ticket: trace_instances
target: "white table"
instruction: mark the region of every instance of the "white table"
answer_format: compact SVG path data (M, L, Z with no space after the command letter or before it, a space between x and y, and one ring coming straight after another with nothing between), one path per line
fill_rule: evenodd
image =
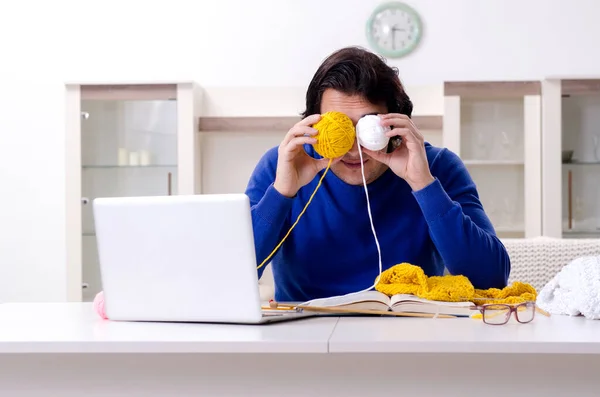
M328 349L328 339L337 323L337 318L312 318L308 321L289 322L265 326L223 325L215 324L115 322L102 320L94 312L91 304L58 304L8 304L0 305L0 353L126 353L130 354L147 353L159 354L194 353L326 353Z
M490 326L473 319L360 318L341 317L312 318L291 322L257 326L191 324L121 323L99 320L89 304L2 304L0 308L0 396L200 396L321 396L417 395L422 396L508 395L547 396L596 396L600 394L600 321L558 316L547 318L538 315L534 323L523 325Z
M375 390L401 388L409 396L600 396L600 390L600 321L592 321L579 317L554 316L550 317L537 316L533 323L519 325L515 320L503 326L492 326L473 319L408 319L380 318L376 320L368 318L341 318L329 342L330 354L341 357L350 356L360 360L364 381L363 391L369 387ZM377 384L376 378L383 379L382 384Z

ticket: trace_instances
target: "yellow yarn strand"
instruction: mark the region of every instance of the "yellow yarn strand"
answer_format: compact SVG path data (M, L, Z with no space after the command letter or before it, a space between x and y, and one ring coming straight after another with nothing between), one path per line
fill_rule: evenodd
M343 113L332 111L322 115L320 120L312 126L319 132L316 136L317 141L313 146L316 152L324 158L330 159L328 164L318 183L306 204L294 223L283 238L279 243L257 268L260 269L268 262L281 246L291 233L305 212L322 183L326 175L330 168L333 159L345 155L353 146L356 135L354 125L351 119Z
M263 261L257 268L257 270L264 266L267 262L275 253L280 247L290 234L294 228L298 223L300 219L308 207L319 188L329 169L332 162L331 158L325 170L318 183L306 204L294 223L286 234L277 246L273 250Z

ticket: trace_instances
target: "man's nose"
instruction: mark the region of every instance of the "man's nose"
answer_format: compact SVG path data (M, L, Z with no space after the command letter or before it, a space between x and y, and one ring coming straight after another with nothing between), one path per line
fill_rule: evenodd
M352 155L353 156L358 156L358 145L356 141L354 141L353 145L349 151L348 154Z

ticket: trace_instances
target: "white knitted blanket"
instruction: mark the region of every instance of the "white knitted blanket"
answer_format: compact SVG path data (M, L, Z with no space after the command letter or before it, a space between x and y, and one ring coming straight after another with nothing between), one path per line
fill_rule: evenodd
M600 256L585 256L574 259L560 270L542 289L538 295L537 299L537 303L539 307L553 314L558 314L574 316L582 315L589 319L600 319Z

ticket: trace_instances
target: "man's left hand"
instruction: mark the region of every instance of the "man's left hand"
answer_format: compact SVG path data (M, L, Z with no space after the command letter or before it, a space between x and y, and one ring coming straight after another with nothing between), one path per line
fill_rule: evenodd
M413 191L421 190L435 180L430 171L424 144L424 137L416 127L410 118L402 114L393 113L389 114L379 115L381 119L381 125L393 127L394 128L386 133L387 137L402 136L402 144L391 153L386 153L385 150L375 152L367 149L360 148L366 153L374 159L386 165L397 175L405 180L411 187Z

